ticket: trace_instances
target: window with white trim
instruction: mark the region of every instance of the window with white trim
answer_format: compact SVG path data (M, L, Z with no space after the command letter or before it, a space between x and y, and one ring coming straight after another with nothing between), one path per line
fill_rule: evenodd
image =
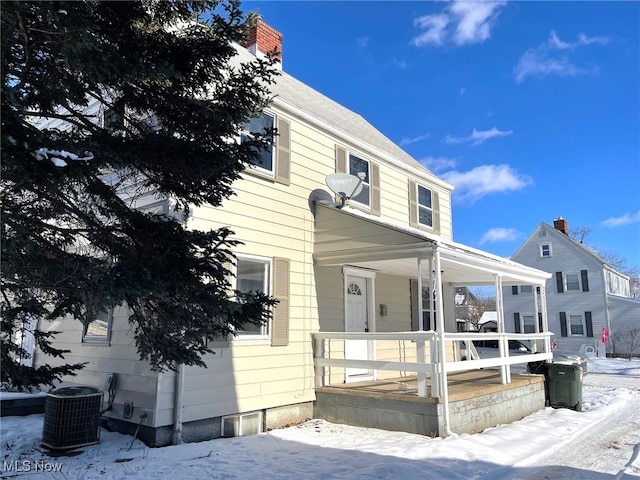
M521 314L522 324L522 332L525 333L535 333L536 330L535 317L533 314L523 314L522 316Z
M108 344L110 340L112 324L113 322L113 308L109 308L108 310L100 312L95 319L83 326L82 343L97 343Z
M579 314L569 314L569 336L585 336L586 329L584 320L583 315Z
M256 257L250 257L237 255L237 260L235 282L235 289L243 293L246 293L258 291L270 295L271 288L270 284L271 270L271 259ZM265 324L261 326L248 324L242 329L237 332L238 337L268 337L270 324Z
M275 123L275 117L271 114L264 112L260 117L251 119L245 124L244 129L241 135L241 142L253 139L258 135L270 136L272 145L259 149L260 158L255 164L255 169L261 173L271 176L275 176L275 154L274 141L272 133Z
M418 221L419 225L433 227L433 215L432 194L431 190L427 188L417 184Z
M565 291L581 291L580 284L580 274L576 273L564 273L565 287Z
M552 255L551 243L542 243L540 245L539 243L540 253L540 257L545 258L551 257Z
M356 196L351 198L351 202L358 203L367 207L370 207L371 203L370 194L371 196L370 173L370 162L349 153L349 174L359 177L360 172L365 174L363 181L362 182L362 191Z

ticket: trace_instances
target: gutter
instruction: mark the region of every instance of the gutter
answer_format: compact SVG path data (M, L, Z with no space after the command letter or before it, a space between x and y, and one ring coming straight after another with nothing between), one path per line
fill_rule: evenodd
M182 443L182 431L183 409L184 401L183 403L184 391L184 364L179 364L178 369L175 373L174 382L175 380L174 399L173 411L174 415L174 429L172 439L172 444L177 445Z

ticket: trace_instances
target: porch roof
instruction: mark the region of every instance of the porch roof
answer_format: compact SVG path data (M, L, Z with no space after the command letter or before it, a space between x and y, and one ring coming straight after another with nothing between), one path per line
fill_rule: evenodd
M323 266L348 265L411 278L417 278L419 260L431 258L434 248L440 250L442 281L451 285L495 285L496 277L501 276L503 285L543 285L552 274L455 242L444 240L437 236L418 229L385 222L376 217L347 206L341 209L328 202L315 202L315 229L314 258L316 265Z

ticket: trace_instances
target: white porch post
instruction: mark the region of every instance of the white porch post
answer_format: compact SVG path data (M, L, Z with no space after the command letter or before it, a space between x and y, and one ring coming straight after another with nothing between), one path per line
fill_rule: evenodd
M448 387L447 372L445 367L446 363L445 326L444 318L443 287L442 282L441 259L438 244L436 243L433 248L433 265L435 272L436 298L437 302L435 312L436 321L439 338L438 352L439 356L438 368L440 380L439 383L443 401L444 425L445 434L448 436L452 433L450 429L450 416L448 400Z
M502 275L498 274L495 276L496 306L498 327L498 331L501 335L499 339L500 355L508 354L508 342L505 340L504 335L506 331L505 324L504 312L503 293L502 289L503 285L502 279ZM508 365L503 365L500 367L501 373L501 378L502 384L507 384L511 383L510 366Z
M418 328L419 332L424 330L423 319L423 260L419 258L418 261L418 307L418 321L419 323ZM417 374L417 381L418 397L427 397L427 391L426 372L421 372ZM425 351L425 340L421 339L416 342L416 356L417 363L424 363L426 358Z
M545 284L542 284L539 286L540 290L540 295L539 300L540 304L540 308L542 315L542 324L544 333L549 331L548 317L547 313L546 292ZM550 338L548 335L545 340L545 345L544 352L547 353L551 351Z

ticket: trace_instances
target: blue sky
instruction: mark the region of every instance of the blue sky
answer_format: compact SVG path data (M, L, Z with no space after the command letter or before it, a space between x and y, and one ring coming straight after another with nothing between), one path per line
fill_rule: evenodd
M623 257L629 266L640 267L640 2L501 2L396 2L244 1L244 10L258 10L266 23L283 33L283 68L287 72L359 114L439 176L454 184L453 224L454 240L509 258L541 221L550 224L560 215L568 221L569 228L590 227L588 242Z

